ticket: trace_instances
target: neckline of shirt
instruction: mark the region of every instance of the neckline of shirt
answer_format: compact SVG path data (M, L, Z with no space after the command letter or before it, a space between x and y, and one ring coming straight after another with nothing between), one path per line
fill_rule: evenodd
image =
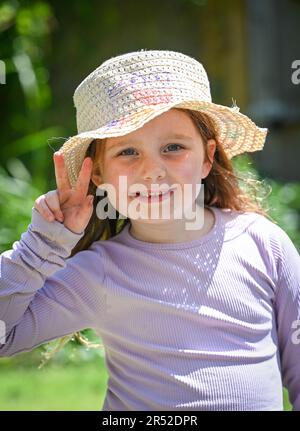
M221 229L222 222L222 218L220 213L221 209L216 207L209 206L208 208L213 212L214 218L214 224L210 231L208 232L200 238L194 240L182 242L172 243L155 243L144 241L134 238L131 234L129 230L130 226L130 222L126 224L126 225L117 237L127 243L132 245L136 247L156 249L176 249L191 248L199 246L215 237Z

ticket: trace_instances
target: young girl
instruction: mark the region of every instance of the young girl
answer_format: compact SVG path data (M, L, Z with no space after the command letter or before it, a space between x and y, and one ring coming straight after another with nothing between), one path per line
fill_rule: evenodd
M184 54L171 51L149 50L128 53L109 59L87 77L75 91L74 98L77 114L78 135L70 138L54 156L57 188L36 199L32 212L32 222L12 249L1 254L0 317L6 327L6 338L0 346L1 357L28 351L48 341L92 327L102 338L109 378L103 410L283 410L282 385L287 388L294 410L300 410L300 258L291 240L240 187L230 161L234 155L262 149L267 131L258 127L235 107L231 108L212 103L206 72L198 61ZM168 205L170 210L169 218L153 217L151 212L154 207L161 210ZM200 216L200 222L187 229L191 213ZM107 199L116 216L104 216L108 206L100 205ZM204 206L199 201L199 185L204 194ZM186 198L179 218L180 196ZM138 208L143 208L147 217L138 217Z

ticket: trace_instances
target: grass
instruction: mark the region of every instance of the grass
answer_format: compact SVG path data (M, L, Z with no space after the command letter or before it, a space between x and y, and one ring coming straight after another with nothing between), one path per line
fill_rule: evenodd
M71 410L75 411L82 410L93 410L100 411L104 401L108 376L105 368L102 363L96 363L95 362L78 365L59 366L55 365L48 366L39 370L35 368L22 368L1 370L0 409L13 411L20 410L24 411L41 410L49 411L58 410Z
M85 411L92 410L101 411L105 396L107 384L108 375L103 364L91 362L80 365L70 365L62 367L55 365L51 365L44 369L38 370L34 368L22 368L1 370L0 410L8 410L13 411L20 410L24 411L41 410L49 411L58 410ZM284 390L284 398L285 410L290 410L291 407L288 401L288 395L286 390Z
M72 348L72 342L56 355L53 359L42 368L37 369L41 362L41 350L38 349L11 357L0 359L0 411L43 411L65 410L76 411L101 411L103 405L107 387L108 375L103 354L99 349L89 350L82 348ZM284 410L291 410L287 390L283 389Z

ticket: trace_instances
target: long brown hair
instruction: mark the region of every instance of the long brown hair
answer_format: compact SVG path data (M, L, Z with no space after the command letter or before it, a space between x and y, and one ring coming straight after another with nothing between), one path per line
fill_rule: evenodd
M226 154L222 146L218 141L214 124L210 117L204 113L187 109L179 109L188 115L196 126L202 138L204 146L205 159L209 160L206 143L210 139L216 140L216 148L213 160L210 160L212 166L208 175L203 181L204 185L204 204L207 206L214 206L220 208L225 208L240 212L255 212L264 216L276 223L268 214L268 210L264 208L266 193L266 185L261 181L243 176L235 171L233 164ZM121 232L129 221L129 219L119 218L119 214L116 209L116 218L99 219L96 213L96 207L100 200L107 196L96 196L97 187L91 180L89 186L88 194L92 194L94 197L93 205L94 209L90 220L85 230L85 234L73 249L71 253L70 257L83 250L88 249L93 242L99 240L106 240L116 235ZM101 168L103 163L106 140L97 139L92 141L85 154L93 159L93 173L97 174L101 174ZM59 339L55 348L47 352L43 352L44 359L39 367L41 367L59 350L70 340L74 338L87 347L98 348L103 346L102 344L92 343L79 332L74 333ZM258 196L263 191L263 197ZM267 193L271 192L269 187Z

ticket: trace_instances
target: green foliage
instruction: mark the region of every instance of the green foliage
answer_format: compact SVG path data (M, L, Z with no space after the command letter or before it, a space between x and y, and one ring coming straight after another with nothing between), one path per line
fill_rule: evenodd
M48 83L48 74L44 62L47 38L51 31L51 23L52 13L49 4L41 1L26 5L25 6L15 1L5 1L0 8L0 31L1 37L0 41L1 53L5 53L6 57L2 55L2 59L7 65L7 73L17 73L20 85L25 97L24 101L28 108L39 112L51 104L51 92Z
M0 43L1 61L4 61L6 68L6 84L1 86L1 98L0 113L3 126L1 130L1 143L0 150L1 164L5 165L12 158L20 158L27 167L32 176L36 186L41 190L46 190L49 182L50 168L49 159L53 152L49 139L55 136L63 136L65 132L64 128L51 124L52 92L49 82L49 75L48 54L51 49L50 36L55 27L55 22L51 7L48 2L43 1L27 2L20 2L9 0L2 3L0 7Z
M0 249L3 251L11 248L14 241L19 240L22 233L26 231L31 220L31 210L35 199L42 193L32 183L32 178L29 172L23 163L18 159L13 158L7 162L7 169L11 175L9 175L4 168L0 166L0 217L1 221L0 230Z
M74 337L74 334L70 334L69 337L65 336L57 340L54 340L40 347L42 356L42 361L39 361L38 368L39 370L46 366L47 368L50 363L53 363L63 365L70 363L78 364L83 361L88 362L95 360L98 358L105 358L105 353L104 346L99 338L92 329L88 328L80 332L82 338L93 344L93 348L86 347L82 342Z

